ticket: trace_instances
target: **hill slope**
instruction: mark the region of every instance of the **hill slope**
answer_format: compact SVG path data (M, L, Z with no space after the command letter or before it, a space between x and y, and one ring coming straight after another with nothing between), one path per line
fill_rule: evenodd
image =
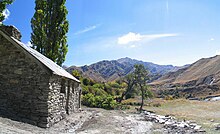
M213 56L215 57L205 58L201 59L194 63L188 67L179 70L175 72L172 72L168 73L157 80L154 81L150 84L159 87L164 87L164 89L167 89L177 87L183 91L189 92L193 94L193 93L198 95L199 94L211 94L215 92L219 92L220 80L220 56Z
M162 84L169 83L178 84L182 84L193 81L197 81L197 85L200 84L205 84L204 82L207 84L220 84L220 56L217 56L209 58L204 58L199 60L188 67L181 69L175 72L171 72L165 75L159 79L151 83L154 84ZM204 80L206 79L208 80L209 77L209 81L202 81L203 78Z
M88 66L87 65L79 67L73 66L70 67L66 69L67 71L71 73L73 70L77 70L83 74L83 76L85 76L99 82L113 81L130 73L134 70L134 65L137 64L142 64L144 65L146 69L148 69L151 74L155 76L154 79L155 79L169 72L179 69L179 67L177 67L170 65L159 65L149 62L145 62L133 59L128 58L126 57L127 58L123 58L116 60L108 61L106 60L95 63Z

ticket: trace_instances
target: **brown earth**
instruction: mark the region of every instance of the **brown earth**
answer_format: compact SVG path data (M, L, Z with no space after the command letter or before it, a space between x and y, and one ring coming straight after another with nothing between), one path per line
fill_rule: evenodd
M151 133L158 132L162 133L162 126L157 124L151 123L153 122L144 121L140 114L127 113L123 111L115 110L110 110L112 111L102 109L94 108L84 108L84 111L72 115L51 127L52 128L45 129L34 126L28 124L15 121L5 118L0 117L0 133L3 134L61 134L59 133L72 134L76 133L83 134L87 133L90 134L104 134L102 133L111 134L140 134L144 133L148 134Z
M153 85L160 85L169 83L170 84L184 84L192 81L196 81L196 84L210 84L208 85L216 84L220 84L220 56L217 56L209 58L204 58L199 60L188 67L181 69L175 72L171 72L165 75L159 79L151 83Z
M220 56L216 56L214 57L208 58L204 58L199 60L188 67L179 70L175 72L171 72L167 74L166 74L157 80L156 80L149 84L152 86L154 91L156 92L160 90L168 90L168 93L172 95L171 90L177 90L177 88L179 92L182 96L197 97L219 94L220 92Z

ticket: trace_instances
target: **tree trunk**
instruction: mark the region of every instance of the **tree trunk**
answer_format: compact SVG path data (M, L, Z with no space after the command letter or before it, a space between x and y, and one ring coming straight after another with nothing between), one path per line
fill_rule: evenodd
M117 102L120 103L121 103L125 95L129 93L132 89L134 84L133 84L129 87L128 88L125 92L123 92L120 98L118 98Z
M141 91L142 97L141 105L139 111L141 112L143 110L144 100L144 91L143 87L141 87Z
M123 92L121 96L118 100L119 103L121 103L124 97L129 91L127 90L124 92Z

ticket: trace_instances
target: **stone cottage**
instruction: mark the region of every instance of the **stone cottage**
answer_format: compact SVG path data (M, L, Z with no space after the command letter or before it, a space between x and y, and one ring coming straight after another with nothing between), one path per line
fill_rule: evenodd
M77 112L80 108L80 98L81 94L80 81L78 80L52 61L38 52L20 42L21 34L15 27L11 26L0 26L0 115L6 117L42 127L46 128L51 126L55 123L63 119L68 115L72 113Z

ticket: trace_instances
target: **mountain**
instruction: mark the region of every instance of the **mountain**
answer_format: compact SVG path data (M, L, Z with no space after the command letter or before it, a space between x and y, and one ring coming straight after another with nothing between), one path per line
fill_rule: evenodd
M216 56L208 58L203 58L194 63L187 67L174 72L170 72L166 74L157 80L154 81L150 84L160 89L170 89L177 88L182 91L186 93L190 93L192 96L205 95L209 94L210 95L214 93L220 93L219 86L220 88L220 56Z
M83 76L87 77L96 81L102 82L113 81L125 76L133 71L134 71L134 65L137 64L143 64L148 71L149 69L150 74L154 77L152 77L153 80L156 79L169 72L175 71L181 68L182 67L178 67L170 65L158 65L150 62L146 62L138 60L133 59L126 57L127 58L123 58L116 60L110 60L112 61L105 60L92 64L88 66L87 65L79 67L73 66L66 68L67 71L71 73L73 70L77 70L82 73Z

